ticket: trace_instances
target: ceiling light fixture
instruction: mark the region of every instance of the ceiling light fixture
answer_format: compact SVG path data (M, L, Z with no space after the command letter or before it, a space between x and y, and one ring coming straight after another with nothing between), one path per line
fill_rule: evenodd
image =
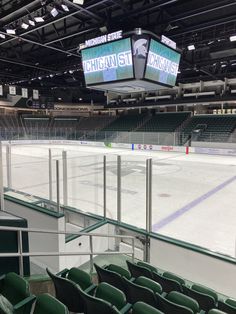
M69 12L69 9L67 5L63 4L61 5L62 9L66 12Z
M21 28L26 29L30 28L29 27L29 25L23 22L21 25Z
M2 33L0 33L0 38L5 39L6 37L6 35Z
M50 14L54 17L56 17L59 13L56 8L53 8L50 12Z
M236 35L231 35L233 36L229 36L231 37L229 38L231 42L232 42L236 41Z
M77 4L82 5L84 4L84 0L73 0L73 3Z
M16 34L16 30L14 29L6 29L7 34L14 34L12 35Z
M187 47L189 51L194 50L195 50L195 45L193 44L191 45L190 45Z
M35 26L35 22L31 19L29 19L28 22L31 26Z
M44 22L44 18L42 17L38 17L40 16L36 17L33 19L37 22Z

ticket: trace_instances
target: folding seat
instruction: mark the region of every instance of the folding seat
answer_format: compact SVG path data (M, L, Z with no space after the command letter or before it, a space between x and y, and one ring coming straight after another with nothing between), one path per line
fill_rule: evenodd
M230 314L235 314L236 312L236 300L232 299L228 299L223 302L224 301L218 301L218 308L221 310L226 312Z
M191 289L199 292L202 293L209 295L213 297L216 303L218 302L218 296L216 292L214 290L199 284L193 284L191 287Z
M25 279L13 272L7 274L0 277L0 314L16 313L23 314L31 312L32 306L35 300L35 296L31 295L29 289L29 284Z
M160 295L156 294L158 304L157 308L164 312L166 314L193 314L194 312L189 308L185 306L177 304L167 299Z
M179 305L184 306L191 309L194 312L192 313L196 313L200 312L200 308L198 302L192 298L185 295L181 293L176 291L171 291L173 292L168 293L165 298L170 301Z
M142 276L144 276L148 278L153 279L152 271L146 267L140 266L127 260L126 262L129 270L132 276L132 277L136 278Z
M56 298L65 305L66 305L69 311L72 312L80 313L84 313L84 302L82 298L81 293L82 289L80 289L78 285L70 280L55 275L48 270L50 269L45 269L52 280L54 285Z
M62 303L50 295L48 294L44 294L37 296L37 297L33 314L69 314L69 312L66 306Z
M170 272L166 271L162 274L163 277L174 280L180 283L180 285L184 285L185 284L185 280L179 276L176 275Z
M135 283L141 286L151 289L154 293L158 293L161 294L162 292L162 288L160 284L149 278L142 276L139 277L134 280L134 284Z
M158 272L158 269L150 264L146 262L140 261L139 262L138 260L137 265L140 266L147 268L151 271L154 272Z
M132 314L164 314L164 313L153 307L143 302L136 302L133 307L133 311Z
M90 275L86 272L78 268L74 267L69 270L67 269L59 273L62 277L66 278L74 282L80 286L80 288L88 293L91 291L93 291L96 286L92 281L92 279Z
M114 306L120 311L123 313L124 313L128 312L131 308L132 307L131 304L127 303L126 297L124 293L120 290L112 286L107 283L103 282L98 285L94 296L98 298L102 299L108 302Z
M210 295L205 293L194 290L184 285L182 286L183 290L183 293L188 296L194 299L198 302L201 309L207 312L211 309L216 307L216 303L214 298Z
M177 291L182 292L183 290L181 285L178 281L164 277L161 275L155 272L152 273L153 277L153 280L159 283L162 287L163 291L167 293L173 291Z
M98 281L99 283L104 282L108 283L113 286L124 292L126 295L126 285L122 276L119 274L115 272L101 267L96 264L94 264L94 266L96 270L98 278Z
M131 277L131 276L130 272L126 269L120 266L113 264L109 264L109 265L105 267L105 268L109 270L117 273L124 277L126 277L128 279L132 278Z
M125 277L124 280L126 284L126 288L127 294L126 293L128 303L134 304L137 302L141 301L155 307L157 306L157 302L155 294L151 289L140 285L128 280Z

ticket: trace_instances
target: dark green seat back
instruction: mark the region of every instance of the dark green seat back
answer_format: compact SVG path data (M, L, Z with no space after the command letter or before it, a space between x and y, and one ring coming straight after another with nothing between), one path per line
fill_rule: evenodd
M71 280L80 286L82 290L85 290L93 284L91 278L89 274L82 270L74 267L70 269L67 275L67 277L70 281Z
M150 264L142 261L137 262L137 265L140 266L147 268L151 271L154 272L152 271L158 272L158 269Z
M174 280L178 282L182 285L185 284L185 280L182 278L170 272L167 272L167 271L163 273L163 277L168 278Z
M94 264L98 277L98 283L105 282L117 288L122 291L126 294L126 286L124 283L123 277L117 273L103 268L99 266L96 264Z
M144 276L148 278L153 279L152 272L148 268L141 266L138 265L127 260L126 262L132 277L136 278L142 276Z
M196 300L198 303L201 309L207 312L211 309L215 307L216 307L215 299L211 296L207 294L196 291L184 285L182 286L183 290L183 293L188 296Z
M155 293L157 293L161 294L162 292L162 288L160 284L149 278L143 276L139 276L141 277L136 278L134 282L139 285L145 287L149 288L150 289Z
M14 305L18 303L29 296L30 294L29 289L29 285L27 281L25 279L13 272L7 273L3 281L2 287L0 292L10 303Z
M129 271L124 268L114 264L111 264L109 265L105 268L109 270L117 273L124 277L126 277L128 279L132 278L131 277L131 275Z
M198 313L200 310L198 302L192 298L185 295L181 293L176 291L173 291L167 294L166 299L172 302L186 307L191 309L193 312L194 313Z
M229 298L229 299L226 300L225 303L235 308L236 310L236 300L234 299Z
M213 297L216 303L218 300L218 296L216 292L212 289L209 288L202 285L197 284L193 284L191 287L193 290L209 295Z
M136 303L135 303L133 307L133 311L132 314L162 314L164 313L151 306L143 302L138 302Z
M193 311L190 309L184 306L174 303L171 301L166 299L162 296L158 294L156 294L157 299L158 303L158 308L166 314L193 314Z
M106 314L120 314L120 313L117 308L106 301L103 300L89 295L83 292L82 295L85 305L85 313L88 314L95 314L99 313Z
M125 283L126 281L127 296L126 294L128 303L133 304L140 301L144 302L154 307L156 307L156 303L157 304L155 295L151 289L141 286L124 278Z
M164 277L161 275L155 272L153 272L153 280L159 283L162 287L163 291L167 293L173 291L177 291L182 292L182 287L178 281Z
M104 282L99 284L96 290L95 297L102 299L110 303L115 306L119 310L123 308L126 304L126 297L124 293L123 292L107 283Z
M78 312L80 313L84 311L84 302L82 298L81 293L82 289L76 284L68 279L57 276L52 273L47 269L46 270L47 272L51 279L52 279L55 289L56 298L60 301L65 305L66 305L70 312Z
M234 307L235 301L232 299L227 299L225 302L221 301L218 302L218 308L222 311L224 311L229 314L236 314L236 304Z
M34 314L69 314L69 312L66 306L62 303L50 295L48 294L42 294L37 297L36 303L34 311Z

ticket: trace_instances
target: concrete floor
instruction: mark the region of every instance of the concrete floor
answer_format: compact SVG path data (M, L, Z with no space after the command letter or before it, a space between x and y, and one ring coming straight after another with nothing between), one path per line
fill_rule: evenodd
M40 197L49 198L48 149L51 148L53 157L53 199L56 200L55 170L55 159L60 160L60 174L61 202L63 202L62 179L62 163L61 158L63 150L67 151L68 177L68 205L90 212L103 215L103 156L107 155L107 212L109 217L116 219L117 207L117 155L121 155L122 165L122 176L121 180L122 192L121 202L122 210L122 221L145 229L146 158L153 158L153 215L152 219L153 231L171 237L198 245L231 256L235 256L236 230L236 207L235 203L236 179L236 157L215 156L192 154L188 155L173 152L133 151L122 149L114 149L84 146L54 145L31 145L27 146L12 146L12 188ZM5 186L7 185L6 170L4 177ZM3 163L6 167L6 159Z

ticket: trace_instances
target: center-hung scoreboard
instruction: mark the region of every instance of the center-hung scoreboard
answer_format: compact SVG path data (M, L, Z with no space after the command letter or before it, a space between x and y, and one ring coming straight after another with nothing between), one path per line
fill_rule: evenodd
M165 37L163 42L152 36L147 34L138 35L134 34L128 37L123 37L121 31L113 33L89 40L85 43L81 50L83 68L86 84L88 88L124 93L142 92L155 90L163 88L175 86L180 60L180 54L175 48L175 43Z

